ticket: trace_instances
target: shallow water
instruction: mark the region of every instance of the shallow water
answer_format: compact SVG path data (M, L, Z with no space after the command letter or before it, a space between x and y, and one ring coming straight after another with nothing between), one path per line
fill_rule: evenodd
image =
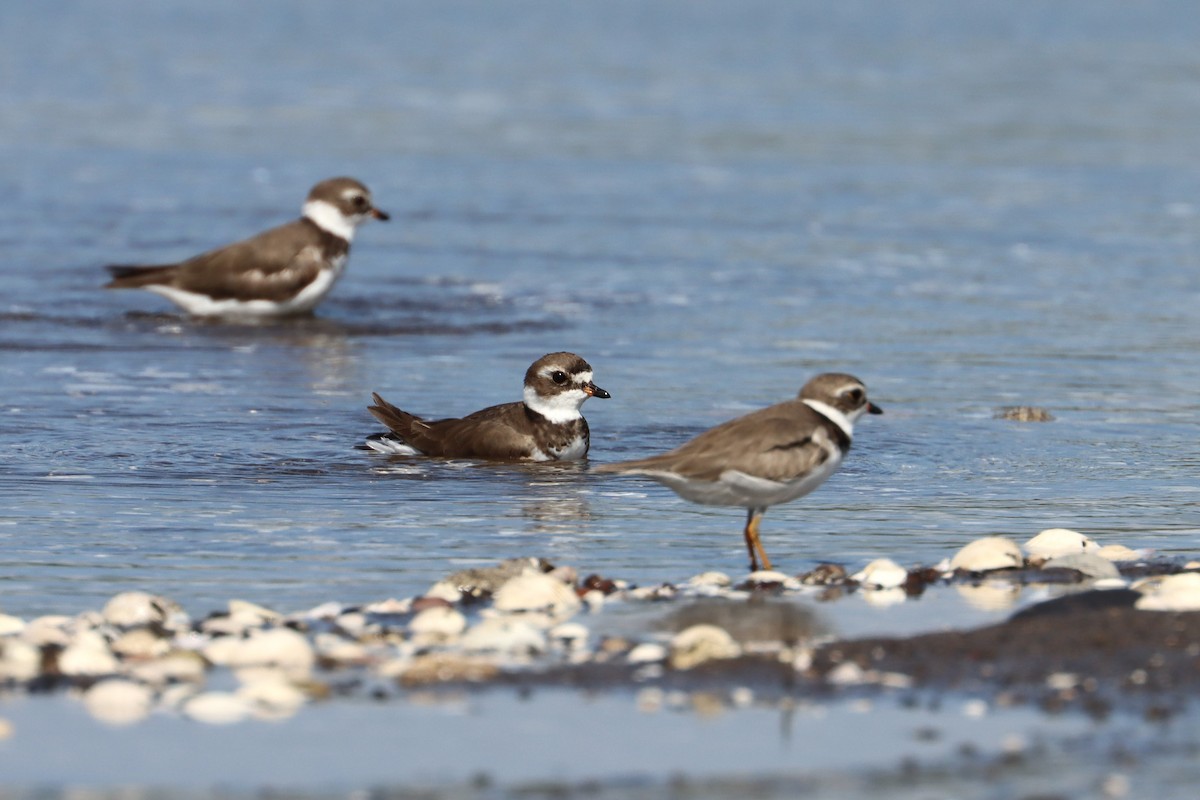
M354 448L376 425L365 410L372 390L417 413L452 416L519 397L522 372L540 354L565 348L585 355L614 399L587 403L595 463L664 451L716 422L791 396L812 373L836 369L861 376L886 415L864 419L844 469L810 498L769 511L762 530L771 558L792 573L829 560L856 567L879 555L929 564L980 534L1027 538L1046 526L1074 527L1106 542L1190 556L1200 547L1200 255L1199 11L1173 3L1062 2L1043 8L948 2L754 3L400 4L363 2L11 4L0 12L0 255L0 609L11 614L76 613L126 588L167 594L198 615L239 596L285 610L414 594L458 567L533 554L632 582L679 580L708 569L744 570L740 510L692 507L654 483L593 477L579 467L541 468L387 459ZM312 319L256 327L190 321L150 294L101 292L103 263L172 261L292 218L315 180L342 172L363 178L394 221L360 230L348 273ZM1057 420L1027 426L992 419L1001 405L1044 405Z

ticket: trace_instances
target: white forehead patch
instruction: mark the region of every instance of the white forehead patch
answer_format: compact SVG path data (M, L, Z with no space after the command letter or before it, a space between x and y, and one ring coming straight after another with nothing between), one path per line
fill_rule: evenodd
M356 221L354 218L348 218L336 207L324 200L309 200L303 205L302 214L323 230L349 242L353 239Z

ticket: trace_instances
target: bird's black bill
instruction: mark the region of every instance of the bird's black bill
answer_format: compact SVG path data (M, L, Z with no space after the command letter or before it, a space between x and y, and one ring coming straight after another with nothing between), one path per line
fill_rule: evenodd
M378 220L383 221L387 221L391 218L389 214L377 208L373 208L371 211L371 216Z
M883 409L870 402L868 402L867 407L867 412L870 414L883 414Z
M597 386L593 383L589 383L584 388L585 392L590 396L602 399L607 399L611 398L611 394L607 391Z

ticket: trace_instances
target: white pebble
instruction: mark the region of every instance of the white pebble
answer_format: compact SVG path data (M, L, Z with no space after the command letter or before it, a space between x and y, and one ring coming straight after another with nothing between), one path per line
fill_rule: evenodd
M153 704L154 694L149 688L139 683L123 679L107 679L95 684L85 692L82 699L86 709L94 718L111 725L122 726L140 721L148 716Z
M741 648L727 631L714 625L701 624L690 627L676 634L670 642L670 664L674 669L687 670L711 660L735 658L741 654Z
M1099 544L1083 534L1072 530L1060 528L1045 529L1025 543L1025 548L1031 557L1039 557L1046 558L1070 554L1087 552L1094 553L1099 549Z
M907 595L904 589L898 588L889 588L885 589L868 589L861 594L862 599L869 605L879 608L885 608L904 603L907 599Z
M175 650L159 658L134 664L128 667L127 671L130 676L140 681L156 686L162 686L176 682L199 683L205 679L207 668L204 658L197 653L189 651Z
M492 652L509 655L524 656L541 653L546 650L546 637L541 631L519 618L507 617L484 618L468 629L461 639L461 648L467 652Z
M1076 570L1088 578L1098 580L1105 579L1120 579L1120 572L1110 561L1092 552L1085 553L1081 552L1052 557L1042 564L1042 569L1061 568Z
M315 661L315 653L312 646L302 634L287 628L277 628L264 631L253 631L248 637L222 637L214 640L201 651L214 664L233 667L259 665L274 665L302 672L310 671Z
M149 593L138 591L128 591L116 595L107 601L103 609L102 614L105 621L117 627L133 627L164 623L166 617L166 601Z
M191 719L208 724L221 725L239 722L247 718L253 710L251 703L244 698L234 693L213 691L195 695L184 702L181 708L183 714Z
M314 637L313 643L317 652L324 658L341 665L359 665L367 663L370 659L368 648L356 641L348 640L333 633L322 633Z
M1014 606L1022 593L1023 588L1020 584L1004 581L986 581L977 585L965 584L954 584L955 591L973 608L984 611L1000 611L1008 609Z
M1102 547L1097 551L1097 555L1110 561L1117 562L1127 562L1143 560L1150 557L1154 551L1143 549L1135 550L1120 544L1110 544Z
M826 680L834 685L847 686L860 685L866 681L866 672L856 663L852 661L844 661L829 671L826 676Z
M425 592L424 597L444 600L453 604L459 602L462 598L462 593L458 587L446 581L439 581L432 586L429 590Z
M692 588L725 588L732 585L732 579L725 573L717 571L709 571L693 576L687 581L687 585Z
M797 590L803 587L798 579L783 572L772 570L758 570L748 574L745 580L752 583L765 584L777 583L782 585L784 589L791 590Z
M655 663L665 661L669 654L668 650L664 645L654 642L643 642L632 648L625 656L627 662L632 664Z
M1176 574L1145 579L1134 584L1132 588L1141 592L1143 596L1135 602L1135 607L1142 610L1176 612L1200 610L1200 573L1186 572Z
M239 671L237 675L242 684L236 693L238 697L246 701L261 715L277 718L293 714L307 702L308 698L304 691L289 680L286 674L278 670L257 668L249 671Z
M907 582L908 571L890 559L882 558L873 560L861 571L851 576L851 579L857 581L866 589L891 589L902 586Z
M20 634L25 630L26 624L21 618L5 614L0 614L0 637Z
M32 680L40 675L42 658L41 651L37 646L21 640L0 641L0 680L27 681Z
M81 631L59 655L58 663L59 669L64 675L93 677L112 674L118 671L119 666L107 643L101 635L93 631Z
M407 614L411 610L412 602L411 598L400 600L394 598L390 598L386 600L373 603L363 607L363 611L370 614L385 615L396 615Z
M48 615L33 619L26 626L20 637L25 641L36 646L54 645L66 647L70 642L72 638L66 629L74 622L70 617L58 615Z
M440 639L449 639L459 635L467 628L467 621L465 616L455 608L442 606L434 606L421 611L413 617L408 626L409 632L415 635Z
M549 575L531 570L527 570L503 584L494 594L493 607L499 611L518 612L543 610L558 618L569 616L579 610L581 602L574 588Z
M550 640L559 643L568 649L577 650L584 647L588 639L590 632L586 626L576 622L565 622L550 629L549 634Z
M161 657L171 650L171 646L169 642L151 632L148 628L138 627L124 633L114 640L111 646L112 651L123 658L130 659L147 659Z
M950 570L959 569L970 572L982 572L1023 567L1024 561L1020 547L1014 542L1005 537L986 537L972 541L959 550L950 561Z

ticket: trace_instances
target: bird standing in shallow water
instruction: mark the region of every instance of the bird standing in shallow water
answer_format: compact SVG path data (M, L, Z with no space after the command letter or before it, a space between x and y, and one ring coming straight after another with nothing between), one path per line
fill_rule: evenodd
M235 243L176 263L157 265L113 265L106 268L114 277L104 288L120 289L139 288L164 296L194 316L279 317L310 312L328 292L345 269L355 229L368 219L389 220L389 215L374 207L369 189L353 178L341 177L321 181L311 189L302 210L301 218Z
M708 430L670 452L644 459L601 465L596 472L646 476L665 485L687 500L701 504L745 507L748 514L743 536L749 553L751 571L772 566L759 537L759 523L768 507L796 499L813 491L837 470L851 445L854 423L863 413L879 414L883 411L868 400L864 384L855 377L842 373L823 373L811 379L801 389L797 398L740 417Z
M399 409L373 392L374 404L367 409L389 429L388 433L372 435L366 443L369 448L385 454L418 455L510 461L564 461L586 458L590 444L590 432L580 408L589 397L610 398L610 393L594 384L592 367L580 356L565 351L546 355L533 363L525 373L523 401L489 407L462 418L450 418L430 421Z

